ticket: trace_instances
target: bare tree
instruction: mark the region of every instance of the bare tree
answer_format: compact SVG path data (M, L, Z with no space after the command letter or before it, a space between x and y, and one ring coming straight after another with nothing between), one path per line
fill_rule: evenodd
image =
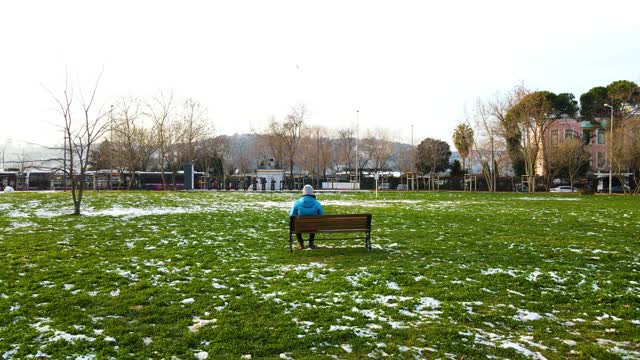
M304 127L301 132L300 142L295 157L295 161L299 170L304 172L305 174L309 174L312 178L312 179L316 178L316 156L315 145L314 140L312 136L312 132L310 128Z
M636 118L631 122L631 126L625 134L625 140L626 144L621 161L625 163L632 175L632 179L635 186L634 194L640 194L640 118Z
M416 148L409 146L405 144L397 143L393 150L393 158L397 167L401 172L406 173L413 171L416 163Z
M79 101L79 118L76 123L76 110L73 106L74 94L66 78L65 87L60 97L56 96L50 91L49 92L58 106L60 114L64 121L63 130L65 134L65 146L67 165L64 166L71 178L71 192L74 205L74 215L80 215L85 185L84 181L92 148L103 136L109 125L104 119L108 112L98 111L94 114L93 107L95 98L102 73L100 73L95 82L89 98L85 98L84 94L80 90Z
M292 108L292 111L282 123L272 120L269 124L268 134L280 140L282 144L285 156L290 173L291 179L293 179L293 171L295 163L295 157L300 143L301 133L307 113L305 106L300 104Z
M181 162L191 161L194 159L197 145L200 144L202 140L211 135L210 127L208 123L208 117L206 109L203 108L199 102L191 98L184 101L180 126L178 127L179 135L179 158Z
M488 184L489 191L496 192L496 186L498 173L497 164L497 153L499 146L498 138L500 118L504 104L500 101L492 103L486 103L480 100L477 100L474 114L476 139L473 143L473 148L481 166L482 172Z
M163 189L167 189L167 183L164 175L173 145L175 141L171 127L174 113L173 94L165 94L161 92L155 97L151 101L146 104L147 115L151 118L153 125L153 134L155 134L155 141L158 148L158 157L161 173L161 178Z
M346 128L337 130L335 139L336 143L336 160L335 169L342 168L354 169L355 143L355 131L351 128Z
M367 136L362 141L363 154L364 153L368 155L363 159L366 165L367 161L370 167L375 171L383 170L387 161L392 156L393 149L388 131L378 128L367 131Z
M328 132L326 128L318 126L314 126L309 128L304 128L301 140L299 155L297 159L304 169L308 171L315 180L315 186L320 188L320 179L326 175L326 171L332 160L332 153L331 140L328 136Z
M573 138L571 139L567 139L556 145L549 145L549 156L550 168L554 174L559 174L563 172L569 177L570 184L573 188L574 180L582 168L589 164L591 157L588 145L584 145L580 138Z
M268 131L264 133L255 133L254 135L256 139L255 144L255 152L254 154L258 168L266 168L270 167L279 168L282 166L284 154L284 144L281 138L271 133ZM270 118L269 123L275 122L275 118Z
M332 144L332 140L329 135L330 133L328 129L323 127L314 127L313 133L315 141L317 157L317 172L319 177L325 178L327 174L327 169L329 168L332 161L333 148Z
M612 143L611 133L606 141L613 147L612 159L613 165L612 169L621 184L626 184L626 173L632 173L631 177L635 183L636 193L639 191L638 186L640 170L640 118L629 118L621 126L614 128L613 135L615 139Z
M526 95L510 111L511 120L520 134L520 146L524 155L525 169L525 175L531 177L535 190L535 177L539 163L539 155L543 149L543 139L546 132L555 119L549 116L552 111L552 106L542 92L535 92Z
M141 123L140 101L130 98L123 98L118 103L113 117L114 145L116 162L120 167L128 170L131 174L131 179L128 184L128 188L131 189L133 185L135 172L139 170L144 171L150 155L155 149L152 145L146 130Z

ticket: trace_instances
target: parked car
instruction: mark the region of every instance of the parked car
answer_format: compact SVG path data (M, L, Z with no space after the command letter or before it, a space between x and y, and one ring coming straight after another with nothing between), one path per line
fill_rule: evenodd
M611 191L613 193L628 193L630 192L630 188L626 185L615 185L617 186L612 186ZM608 190L607 188L606 190Z
M548 191L553 192L575 192L579 191L574 187L570 186L557 186L559 187L552 188Z

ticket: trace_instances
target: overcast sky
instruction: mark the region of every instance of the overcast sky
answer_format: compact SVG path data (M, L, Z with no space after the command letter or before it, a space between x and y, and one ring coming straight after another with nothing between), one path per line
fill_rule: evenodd
M428 136L451 142L452 131L478 99L506 92L521 82L530 89L573 93L577 98L591 88L622 79L640 82L640 1L384 1L89 1L59 1L4 1L0 11L0 147L10 139L15 146L25 142L59 144L61 119L46 88L59 95L64 87L65 70L77 91L87 89L102 70L97 102L106 109L121 97L151 98L159 91L172 91L177 98L193 97L204 104L217 134L242 133L262 129L271 115L281 120L295 104L304 103L311 113L306 123L334 128L355 126L357 109L361 136L369 128L388 128L396 140L410 143L413 123L415 144Z

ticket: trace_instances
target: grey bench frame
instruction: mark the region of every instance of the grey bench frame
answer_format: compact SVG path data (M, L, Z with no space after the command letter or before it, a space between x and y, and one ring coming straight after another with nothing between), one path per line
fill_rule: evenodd
M342 214L340 215L324 215L302 216L290 216L289 227L289 251L292 252L293 248L293 240L296 233L356 233L362 233L365 235L361 236L342 238L331 238L330 240L364 239L366 248L371 252L371 226L372 214ZM326 239L320 239L316 238L315 240L328 240Z

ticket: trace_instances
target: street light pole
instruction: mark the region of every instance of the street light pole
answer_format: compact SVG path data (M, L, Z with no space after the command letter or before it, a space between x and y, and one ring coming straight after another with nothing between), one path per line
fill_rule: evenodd
M109 167L110 165L109 174L109 186L110 190L113 190L113 148L114 150L113 141L113 116L112 118L113 105L111 105L110 108L109 117L110 125L110 129L109 158L110 162Z
M415 173L414 169L415 165L415 155L410 159L411 163L411 191L415 190ZM411 148L412 154L415 154L414 145L414 126L415 125L411 124ZM409 189L409 184L407 184L407 192Z
M359 110L356 110L356 132L355 159L355 163L356 181L358 184L358 190L360 189L359 172L359 168L358 170L359 165L358 156L358 136L359 116Z
M612 171L613 161L612 163L613 145L613 106L608 104L604 104L604 106L610 108L611 112L610 125L610 133L609 154L609 184L608 191L610 195L612 192Z

